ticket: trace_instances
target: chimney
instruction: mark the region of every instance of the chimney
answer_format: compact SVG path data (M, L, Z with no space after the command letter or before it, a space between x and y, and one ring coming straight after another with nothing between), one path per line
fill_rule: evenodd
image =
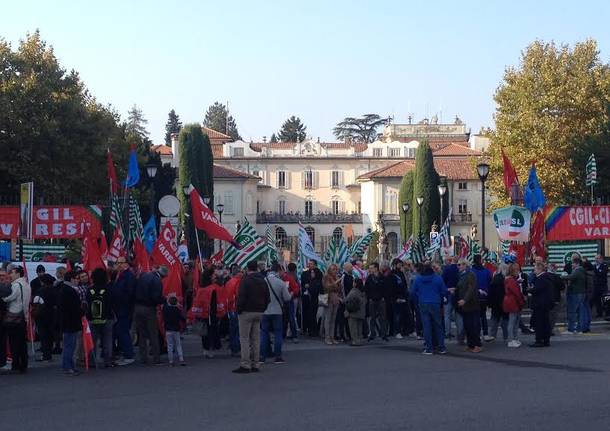
M267 141L266 136L263 136L263 143L266 143Z
M174 167L178 166L179 160L179 147L178 136L180 136L176 133L172 133L171 136L171 147L173 155L172 164Z

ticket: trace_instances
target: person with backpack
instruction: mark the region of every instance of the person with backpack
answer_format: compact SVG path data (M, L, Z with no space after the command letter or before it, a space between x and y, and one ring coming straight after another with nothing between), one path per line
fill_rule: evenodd
M102 355L104 363L104 367L107 368L115 366L112 360L112 355L113 329L115 320L112 305L107 273L103 268L96 268L91 275L92 283L87 292L87 310L86 315L89 322L94 344L93 355L96 366L97 366L98 351L98 346L101 340L102 348Z
M348 322L349 329L351 337L351 346L361 346L364 344L363 331L363 324L366 317L366 305L367 303L363 283L361 279L355 279L353 288L350 289L345 299L345 312Z
M518 281L520 274L520 268L518 264L513 263L508 266L508 271L504 286L505 290L505 293L503 301L503 311L509 315L508 330L510 340L507 347L516 348L521 347L521 343L518 339L519 327L519 323L522 309L525 304L525 298L523 294Z
M489 342L494 341L497 336L498 327L502 328L503 341L506 342L508 338L508 314L503 309L503 302L505 294L505 278L509 267L504 263L498 265L489 287L488 298L488 305L491 310L491 316L489 328Z

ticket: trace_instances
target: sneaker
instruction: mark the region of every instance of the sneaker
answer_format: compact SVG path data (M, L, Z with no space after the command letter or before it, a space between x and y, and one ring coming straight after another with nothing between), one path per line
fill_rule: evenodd
M274 364L283 364L287 362L281 357L277 357L276 359L275 357Z
M515 340L510 340L512 341L508 342L507 347L512 348L517 348L521 345L520 344L519 342Z
M79 371L73 369L69 370L65 370L63 374L69 377L73 377L77 376L81 374Z
M566 331L561 331L560 334L563 335L572 335L576 334L576 331L564 330Z
M256 368L252 368L251 367L250 372L255 373L256 373L260 372L260 368L258 368L254 367Z
M423 337L419 335L415 338L418 340L423 340Z
M240 374L246 374L251 372L251 370L247 368L243 367L240 366L239 368L232 370L233 373Z
M487 335L486 335L483 337L484 341L489 342L494 341L495 339L495 337Z
M395 338L401 340L399 339L403 339L403 336L399 333L397 333L395 337Z
M480 353L482 350L482 348L478 346L476 346L473 348L468 350L472 353Z
M426 349L422 351L422 354L425 355L431 355L433 354L432 351Z
M516 347L520 347L522 344L522 342L518 340L515 340Z
M439 349L437 353L441 355L443 355L447 354L447 350L445 349Z
M185 366L188 364L183 360L179 362L179 365L181 366Z
M133 364L135 361L135 359L131 358L132 359L126 358L123 359L117 362L117 365L120 366L125 366Z

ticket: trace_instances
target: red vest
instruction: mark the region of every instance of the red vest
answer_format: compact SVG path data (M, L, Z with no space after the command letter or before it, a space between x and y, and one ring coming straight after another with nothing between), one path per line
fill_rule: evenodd
M208 319L210 315L210 309L212 294L216 291L217 285L213 284L204 288L200 288L196 289L195 297L194 297L192 306L189 312L189 320L200 319Z
M242 279L242 275L238 275L233 277L225 284L225 288L227 292L227 312L236 312L236 302L240 284Z
M228 292L226 286L216 286L216 317L219 319L223 318L227 314L228 308L228 301L229 297Z

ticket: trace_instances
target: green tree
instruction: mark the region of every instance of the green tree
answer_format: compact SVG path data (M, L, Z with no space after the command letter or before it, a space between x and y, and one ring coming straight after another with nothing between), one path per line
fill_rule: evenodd
M203 126L228 135L234 140L240 140L242 139L238 132L238 130L235 119L230 115L227 108L223 103L215 102L213 105L209 106L204 117Z
M387 119L381 117L377 114L366 114L361 117L347 117L336 125L337 126L332 130L336 138L345 141L365 143L371 143L375 141L377 137L377 132L378 128L387 122Z
M421 212L421 231L425 236L429 233L433 222L439 222L440 207L440 203L438 191L439 176L435 169L433 159L433 154L427 141L423 140L418 146L416 154L416 164L413 183L413 200L411 205L412 211L413 227L412 232L416 234L420 233L420 210ZM421 207L417 205L417 197L423 197L423 203Z
M179 133L181 128L182 128L182 124L179 117L173 108L168 115L168 120L165 127L166 132L165 135L165 143L167 146L171 146L171 135Z
M584 179L585 162L592 151L598 155L597 165L606 169L605 174L610 174L606 166L610 165L607 149L607 138L610 122L610 66L600 61L597 43L591 39L571 46L537 41L528 46L522 54L520 66L507 68L494 97L497 106L495 116L495 129L492 133L489 154L491 168L488 183L497 206L507 204L509 199L502 182L502 149L510 159L518 172L521 183L525 181L532 161L536 161L537 170L541 185L549 202L559 204L581 199L587 195ZM602 184L610 193L610 181L602 180Z
M270 138L270 141L268 142L273 143L277 143L278 141L277 135L274 133L273 132Z
M410 237L413 231L413 212L414 210L413 205L414 171L412 170L404 175L402 179L399 192L399 196L400 226L401 236L404 242ZM403 203L408 203L410 207L409 211L405 214L402 210Z
M127 140L130 146L134 146L137 150L139 156L138 160L141 166L145 162L149 155L152 144L152 142L149 138L149 133L147 129L148 120L146 120L141 109L134 104L128 112L128 117L125 126Z
M284 122L281 129L278 133L278 137L280 141L285 142L302 142L306 137L306 126L301 122L300 118L293 115Z
M211 198L210 207L214 208L213 195L213 160L211 146L208 136L202 132L201 127L197 124L187 124L182 129L179 135L179 177L180 191L192 184L201 196ZM186 220L182 209L180 215L183 226L185 226L185 232L189 246L189 254L193 256L197 255L197 245L195 233L192 222L192 219ZM182 191L179 195L182 202L181 209L190 208L190 204ZM205 246L205 236L204 234L199 236Z
M41 198L48 204L69 202L76 203L91 203L104 202L108 196L108 181L104 170L98 175L99 166L105 167L107 149L111 150L119 177L124 177L128 152L124 128L117 113L109 107L99 104L87 90L76 71L66 71L59 63L52 48L41 39L40 32L26 35L14 50L8 42L0 38L0 147L4 156L0 158L0 195L17 196L19 182L34 181L36 202Z

